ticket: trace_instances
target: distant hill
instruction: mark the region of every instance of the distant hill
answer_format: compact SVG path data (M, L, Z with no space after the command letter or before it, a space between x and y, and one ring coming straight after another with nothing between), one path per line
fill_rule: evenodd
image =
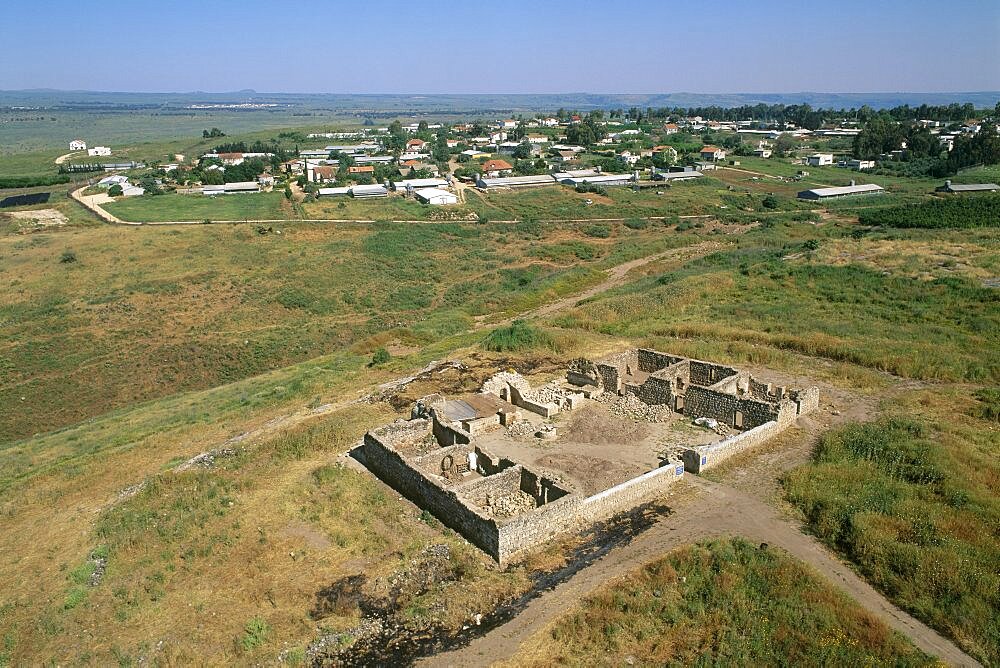
M196 92L176 93L145 93L39 90L0 91L0 107L32 107L100 110L104 108L141 107L182 107L192 104L234 104L252 102L363 113L369 111L477 113L492 112L528 112L563 108L581 110L601 108L722 106L731 107L751 104L808 104L816 108L848 108L868 105L874 108L884 108L902 105L972 103L978 108L992 108L1000 98L1000 91L981 91L950 93L824 93L812 92L790 93L723 93L715 94L682 92L647 94L606 94L584 93L560 94L419 95L387 94L289 93L262 93L251 90L217 93Z

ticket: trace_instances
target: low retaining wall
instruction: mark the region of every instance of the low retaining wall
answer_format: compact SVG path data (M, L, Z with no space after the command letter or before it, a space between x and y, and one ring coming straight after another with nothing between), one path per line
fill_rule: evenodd
M772 438L787 427L789 423L780 423L776 421L769 421L750 430L737 434L719 442L693 448L685 449L682 454L685 469L694 473L699 473L720 464L739 452L755 447Z

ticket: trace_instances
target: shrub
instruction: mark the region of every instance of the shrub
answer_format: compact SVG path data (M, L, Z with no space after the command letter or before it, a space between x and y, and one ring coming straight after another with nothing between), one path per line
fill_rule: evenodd
M244 634L240 640L240 646L245 652L249 652L259 647L265 643L270 632L270 628L264 619L258 616L253 618L247 622L244 628Z
M67 249L62 254L60 257L60 262L68 264L69 263L73 263L77 261L77 257L74 251Z
M309 295L302 291L294 288L287 288L278 294L276 301L287 309L306 309L313 301Z
M522 320L515 320L508 326L495 329L487 335L483 342L483 347L487 350L494 352L505 352L520 351L537 348L551 347L553 343L549 334L533 326Z
M763 198L762 202L762 206L767 209L778 209L779 203L776 197L769 194Z
M109 187L108 192L109 196L114 197L123 195L123 187L119 184L114 184Z
M624 225L630 229L634 230L638 230L645 229L648 225L648 221L645 219L629 219L625 221Z
M995 388L983 388L978 390L973 394L979 403L974 407L972 412L973 416L981 419L1000 422L1000 387Z
M584 229L584 232L587 236L595 238L609 238L611 235L611 226L598 224L596 225L592 225Z
M383 347L379 347L374 353L370 365L375 366L387 363L391 360L391 354Z

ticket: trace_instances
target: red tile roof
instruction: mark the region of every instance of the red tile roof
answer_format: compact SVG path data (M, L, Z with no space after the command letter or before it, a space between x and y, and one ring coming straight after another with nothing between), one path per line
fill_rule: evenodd
M482 168L484 172L508 170L514 169L512 168L514 167L504 160L500 159L492 159L483 163Z

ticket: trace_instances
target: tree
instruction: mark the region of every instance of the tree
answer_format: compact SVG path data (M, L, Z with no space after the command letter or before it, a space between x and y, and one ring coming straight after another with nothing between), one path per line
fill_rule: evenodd
M796 141L791 135L783 133L778 136L775 142L773 152L778 157L784 157L796 147Z
M512 156L516 159L525 160L531 158L531 146L529 142L524 142L514 149Z
M116 183L110 186L108 190L108 195L114 197L123 195L123 189L121 185Z
M222 131L215 127L210 130L203 130L203 138L214 138L227 136Z
M880 114L869 121L855 138L853 144L854 157L861 159L876 159L882 154L899 149L903 140L904 132L901 126L887 114Z

